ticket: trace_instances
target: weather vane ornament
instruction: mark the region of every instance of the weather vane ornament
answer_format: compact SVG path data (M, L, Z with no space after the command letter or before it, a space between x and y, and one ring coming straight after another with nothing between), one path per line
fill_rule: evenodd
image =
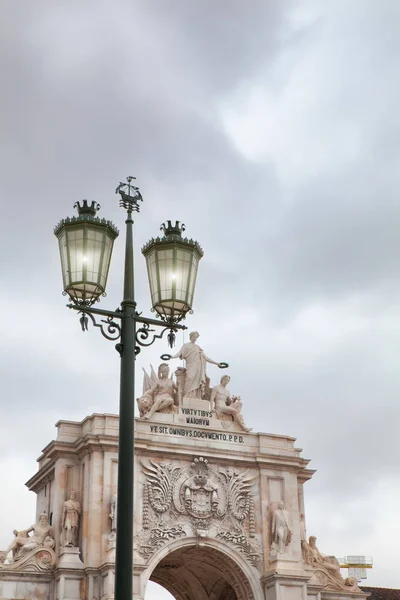
M139 201L144 201L138 187L131 184L132 180L137 179L132 176L127 176L127 183L120 182L115 191L115 193L120 194L120 206L131 212L135 211L136 212L140 211Z

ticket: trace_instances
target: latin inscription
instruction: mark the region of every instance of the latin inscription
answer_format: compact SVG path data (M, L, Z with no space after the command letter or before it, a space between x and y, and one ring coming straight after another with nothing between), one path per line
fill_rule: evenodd
M231 442L240 444L245 442L243 436L234 434L219 433L199 430L165 426L161 426L151 425L150 427L151 433L170 435L174 435L184 437L215 440Z
M194 425L210 426L210 422L209 420L213 415L213 411L208 411L197 409L181 408L182 413L186 418L186 423Z

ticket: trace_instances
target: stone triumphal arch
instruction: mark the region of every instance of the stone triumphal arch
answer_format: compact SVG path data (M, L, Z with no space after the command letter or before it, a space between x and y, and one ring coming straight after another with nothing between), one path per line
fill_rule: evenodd
M177 600L345 600L365 597L353 579L342 579L337 558L318 551L315 535L307 539L303 486L314 475L293 437L249 431L243 416L241 400L228 392L229 376L212 388L207 377L197 386L188 368L178 367L173 382L165 365L145 377L146 391L138 401L140 417L136 419L135 470L134 600L143 600L148 581L153 580L169 590ZM58 436L43 449L37 473L26 483L37 496L36 520L33 526L10 532L10 546L0 553L0 589L2 598L18 600L107 600L113 598L114 582L117 470L118 417L110 414L94 414L79 422L61 420L56 424Z
M156 582L166 589L178 600L222 600L253 600L263 596L259 580L248 566L245 560L234 552L230 552L228 548L222 548L221 545L210 540L199 541L196 537L173 542L157 554L149 566L155 565L150 575L151 580Z

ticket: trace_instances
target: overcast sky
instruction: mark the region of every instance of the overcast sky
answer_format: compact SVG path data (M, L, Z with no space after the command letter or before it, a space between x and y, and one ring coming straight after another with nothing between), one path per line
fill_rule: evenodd
M53 424L59 419L79 420L94 412L117 412L119 359L113 347L97 331L81 334L77 316L65 308L54 224L73 213L72 205L83 197L100 202L103 215L123 229L124 218L113 190L126 175L135 175L145 200L136 221L136 277L139 309L149 313L150 301L141 247L166 219L181 219L206 252L200 267L193 314L187 326L200 331L199 343L213 360L230 362L230 391L243 397L245 421L256 430L293 435L317 472L306 488L307 533L317 535L320 551L337 555L366 554L375 559L366 584L400 588L398 560L400 488L399 411L400 373L400 160L399 109L400 3L396 0L232 1L140 0L68 0L3 0L0 38L1 88L0 102L1 294L1 475L0 548L7 547L14 527L20 529L33 522L35 498L23 485L34 472L41 449L57 434ZM121 235L116 244L104 308L117 308L121 297L123 242ZM140 355L137 369L158 361L167 344L163 342ZM220 374L209 368L215 384Z

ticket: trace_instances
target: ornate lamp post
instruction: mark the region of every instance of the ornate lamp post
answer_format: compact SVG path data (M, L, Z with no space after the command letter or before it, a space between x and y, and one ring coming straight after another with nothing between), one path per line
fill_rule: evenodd
M87 330L89 318L107 339L118 341L116 348L121 357L118 465L118 481L115 578L115 600L132 600L133 560L134 406L135 357L140 351L140 346L149 346L167 331L169 344L173 347L176 330L187 328L179 323L192 308L198 263L203 253L197 242L181 238L185 227L178 222L173 226L170 221L161 227L165 235L161 238L152 239L142 250L146 258L153 307L162 322L141 316L136 310L134 295L133 228L132 212L139 212L139 201L143 200L138 187L131 184L133 177L127 177L127 183L119 183L116 191L120 196L120 206L127 210L126 229L124 282L123 298L120 307L113 311L97 309L92 306L105 291L114 240L118 235L118 231L110 221L95 216L100 207L95 201L90 205L85 201L75 204L79 216L62 220L54 230L59 242L64 292L70 299L69 308L79 311L82 330ZM161 333L156 335L150 326L163 327ZM97 322L96 317L106 317Z

